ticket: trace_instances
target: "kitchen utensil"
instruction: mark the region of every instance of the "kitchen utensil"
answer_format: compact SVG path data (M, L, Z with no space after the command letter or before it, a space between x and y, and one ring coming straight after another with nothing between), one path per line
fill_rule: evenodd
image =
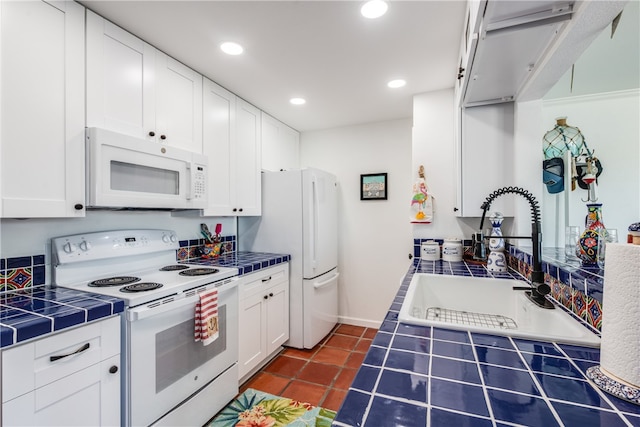
M214 239L214 238L210 231L205 223L201 223L201 231L207 236L207 240L211 243L213 243Z

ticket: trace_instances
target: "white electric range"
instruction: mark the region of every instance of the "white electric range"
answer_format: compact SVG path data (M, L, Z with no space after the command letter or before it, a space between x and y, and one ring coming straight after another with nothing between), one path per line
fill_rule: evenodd
M238 322L237 269L176 262L176 251L180 245L175 232L170 230L115 230L52 238L53 283L58 286L120 298L125 301L125 311L122 320L122 426L172 425L202 425L238 393ZM195 308L200 292L218 288L219 325L220 337L207 346L194 340Z

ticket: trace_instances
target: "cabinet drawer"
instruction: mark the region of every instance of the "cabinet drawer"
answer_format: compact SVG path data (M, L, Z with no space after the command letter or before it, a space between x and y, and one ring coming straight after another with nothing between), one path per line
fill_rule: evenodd
M118 315L109 319L83 326L6 350L2 354L2 401L6 402L16 397L34 390L93 365L106 358L120 354L120 319Z
M257 293L263 292L267 288L289 280L289 263L283 263L276 266L250 274L241 279L239 286L239 298L241 299L255 295Z

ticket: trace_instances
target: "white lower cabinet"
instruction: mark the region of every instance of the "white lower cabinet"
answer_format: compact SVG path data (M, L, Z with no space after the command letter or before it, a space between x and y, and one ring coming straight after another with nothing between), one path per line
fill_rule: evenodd
M120 424L120 317L114 317L11 348L2 352L2 426L32 426L36 425L59 426L115 426Z
M267 362L269 358L289 337L289 263L285 263L251 274L242 277L239 286L240 311L239 318L239 378L241 382Z

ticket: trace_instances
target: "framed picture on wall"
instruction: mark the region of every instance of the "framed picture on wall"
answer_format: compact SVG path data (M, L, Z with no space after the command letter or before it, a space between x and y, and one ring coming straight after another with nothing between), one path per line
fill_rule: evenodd
M360 179L360 200L387 200L387 173L377 173L373 174L361 174Z

